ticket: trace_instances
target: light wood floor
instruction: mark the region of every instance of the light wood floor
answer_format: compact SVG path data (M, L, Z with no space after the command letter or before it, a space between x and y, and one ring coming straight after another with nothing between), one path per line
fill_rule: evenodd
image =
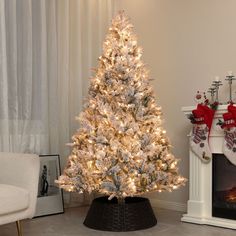
M23 235L26 236L96 236L109 236L118 235L147 236L236 236L236 231L232 230L215 227L205 226L201 226L193 224L184 223L180 222L180 220L182 213L168 210L160 209L155 209L156 217L157 215L158 222L157 226L146 230L139 231L116 233L118 232L108 232L98 231L87 228L83 225L83 221L87 211L88 207L82 207L78 208L74 208L66 209L66 212L63 214L44 217L36 218L37 219L23 221ZM0 226L0 236L13 236L17 235L16 230L15 224L8 224L6 225Z

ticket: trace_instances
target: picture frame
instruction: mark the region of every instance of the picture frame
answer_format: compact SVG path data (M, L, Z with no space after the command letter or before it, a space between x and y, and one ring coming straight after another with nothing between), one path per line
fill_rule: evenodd
M40 159L40 172L39 177L38 192L36 208L35 217L45 216L64 213L64 209L63 192L55 183L55 181L61 174L60 161L60 157L57 153L56 155L39 155Z

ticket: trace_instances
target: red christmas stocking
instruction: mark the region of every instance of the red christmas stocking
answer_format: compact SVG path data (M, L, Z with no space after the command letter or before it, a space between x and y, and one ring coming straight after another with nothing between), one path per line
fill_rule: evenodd
M231 103L228 107L228 112L232 114L233 116L234 121L236 121L236 106L235 106L232 104Z
M236 123L234 117L234 115L230 112L223 114L224 122L223 126L222 127L224 130L225 135L224 139L223 148L223 152L224 154L232 164L236 165ZM228 110L230 110L233 108L229 108L228 106ZM236 107L234 107L235 108L236 110ZM229 106L231 106L230 104Z
M212 156L208 141L210 131L214 115L214 110L213 110L205 105L198 104L197 109L192 111L194 119L194 122L192 132L190 139L190 146L193 152L204 162L208 162L211 160Z

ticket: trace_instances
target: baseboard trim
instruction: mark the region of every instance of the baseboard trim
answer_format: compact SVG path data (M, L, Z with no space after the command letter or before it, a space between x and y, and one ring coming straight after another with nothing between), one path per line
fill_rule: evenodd
M151 198L150 200L153 207L161 208L166 209L178 211L185 212L187 211L187 204L183 203L167 201Z

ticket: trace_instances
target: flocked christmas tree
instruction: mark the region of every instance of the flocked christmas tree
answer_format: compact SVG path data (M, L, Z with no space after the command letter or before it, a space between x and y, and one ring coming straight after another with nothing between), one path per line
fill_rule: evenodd
M116 197L121 200L127 196L140 195L147 192L168 190L170 191L177 188L185 183L185 178L178 175L177 160L170 152L170 145L166 136L166 132L162 127L162 115L161 108L156 105L153 89L150 85L150 80L148 76L148 72L144 64L141 60L142 50L137 44L136 36L133 31L133 27L123 12L120 12L113 21L103 46L103 54L99 59L99 64L95 75L90 84L87 101L83 110L78 118L80 121L80 128L72 138L72 152L68 158L68 162L63 174L57 182L60 187L68 191L89 192L95 191L110 196L109 199Z

